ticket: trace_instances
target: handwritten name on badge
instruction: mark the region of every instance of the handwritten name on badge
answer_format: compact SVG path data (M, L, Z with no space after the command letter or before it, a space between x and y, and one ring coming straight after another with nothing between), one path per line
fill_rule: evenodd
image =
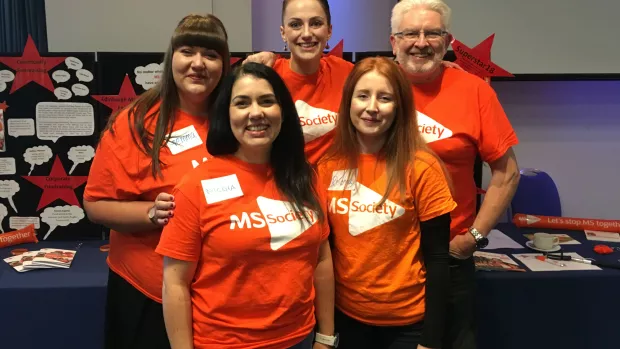
M210 204L241 196L243 195L237 176L234 174L232 175L200 181L201 183L207 203Z
M200 145L204 143L193 125L189 126L184 128L173 132L167 144L172 154L175 155Z

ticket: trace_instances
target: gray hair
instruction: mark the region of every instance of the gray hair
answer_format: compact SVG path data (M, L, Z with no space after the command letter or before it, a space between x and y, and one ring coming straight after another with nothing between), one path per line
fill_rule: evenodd
M400 31L400 24L405 14L415 7L424 7L440 14L445 30L450 31L451 19L451 9L444 1L440 0L400 0L394 7L392 11L391 22L391 29L393 34Z

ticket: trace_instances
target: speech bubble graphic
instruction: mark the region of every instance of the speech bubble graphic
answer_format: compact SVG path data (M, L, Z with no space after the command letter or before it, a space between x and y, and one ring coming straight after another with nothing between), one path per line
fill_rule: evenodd
M72 96L72 94L70 90L64 87L59 87L54 90L54 95L60 100L67 100L71 98Z
M0 175L15 175L16 173L16 165L15 158L11 157L2 157L4 158L0 158Z
M8 134L16 138L20 136L31 136L35 135L35 128L33 119L9 119L7 123L8 129Z
M88 82L92 81L93 79L93 75L90 71L82 69L81 69L76 72L76 75L79 81Z
M61 70L57 70L53 72L52 76L53 80L57 82L57 83L61 83L65 82L69 80L71 76L67 71Z
M4 82L0 81L0 92L2 92L6 90L7 86L8 85Z
M93 135L95 126L94 111L93 106L88 103L47 102L39 102L36 107L36 125L37 137L42 140L49 140L56 142L60 137L73 136L88 136Z
M87 145L77 146L71 148L68 153L68 158L74 162L69 172L70 175L78 165L89 161L93 158L95 154L95 150L92 146Z
M40 218L38 217L25 217L13 216L9 218L9 226L10 228L15 230L24 228L33 223L36 230L40 229Z
M71 205L64 205L66 206L47 207L40 215L41 221L49 225L50 229L49 230L44 237L43 240L46 240L53 231L59 226L67 226L70 224L74 224L78 222L85 217L83 209L77 206Z
M4 204L0 203L0 230L2 233L6 233L5 232L3 228L2 225L4 218L8 215L8 211L6 206Z
M158 83L161 78L163 71L163 64L152 63L144 67L140 66L135 68L134 72L136 75L136 82L140 85L146 90L147 90L153 87Z
M88 87L82 84L74 84L71 88L72 92L77 96L86 96L89 94L89 90Z
M0 82L9 82L13 81L15 77L14 73L8 70L1 70L0 73Z
M69 69L76 70L78 70L82 68L83 66L83 64L80 59L79 59L75 57L68 57L65 59L65 63Z
M7 198L10 205L16 213L18 212L15 205L13 201L13 197L20 189L19 184L14 180L0 180L0 198Z
M31 164L29 175L31 174L36 164L37 165L41 165L46 162L47 162L52 158L53 154L51 148L45 145L43 146L37 146L29 148L24 152L24 158L25 162Z

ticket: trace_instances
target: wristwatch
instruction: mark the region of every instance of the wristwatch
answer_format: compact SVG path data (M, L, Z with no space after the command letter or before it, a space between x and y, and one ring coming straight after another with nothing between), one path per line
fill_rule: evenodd
M470 227L468 230L471 235L475 238L476 244L477 249L481 249L487 246L489 242L488 238L487 238L480 233L476 228Z
M339 334L336 333L334 336L329 336L321 334L317 332L315 334L315 342L316 342L337 348L339 343Z

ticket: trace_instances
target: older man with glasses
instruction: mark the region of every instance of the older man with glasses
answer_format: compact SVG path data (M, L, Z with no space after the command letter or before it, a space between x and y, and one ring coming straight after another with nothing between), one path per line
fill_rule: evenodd
M458 206L452 213L450 252L451 256L451 295L447 309L448 313L443 349L476 349L475 304L475 267L472 255L476 249L485 247L488 242L486 237L509 205L519 182L519 171L513 148L518 142L516 135L493 89L482 79L466 72L445 66L441 61L453 39L450 33L451 10L442 0L401 0L393 9L391 21L392 33L390 37L394 55L412 83L418 118L418 126L430 146L445 163L453 183L453 194ZM476 185L472 174L477 155L491 167L492 177L480 210L476 213Z

